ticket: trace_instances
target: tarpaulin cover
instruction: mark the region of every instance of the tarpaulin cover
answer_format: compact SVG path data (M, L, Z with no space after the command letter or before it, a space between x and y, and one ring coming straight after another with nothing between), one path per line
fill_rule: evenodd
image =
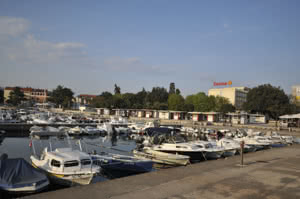
M33 183L37 183L43 181L43 182L48 180L45 174L36 169L25 160L22 158L18 158L14 159L0 159L0 189L3 188L14 188L26 186L32 186Z
M177 131L181 131L177 129L173 129L165 127L150 127L145 129L145 133L149 135L150 136L151 136L155 134L160 134L171 135L173 131L174 135Z

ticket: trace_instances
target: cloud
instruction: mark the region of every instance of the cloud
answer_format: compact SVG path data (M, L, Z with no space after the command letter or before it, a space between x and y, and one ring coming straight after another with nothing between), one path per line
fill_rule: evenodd
M161 75L166 75L172 73L172 71L170 67L166 65L152 65L146 64L138 57L134 57L124 58L116 56L105 59L103 63L104 67L110 70L120 72L125 72L132 73L132 72L136 73L140 73L145 75L149 74L154 75L152 74Z
M0 57L3 62L8 63L12 63L18 65L31 65L40 66L43 64L70 64L70 63L78 65L81 64L89 64L89 59L86 55L84 49L85 45L81 43L73 42L51 42L38 39L29 31L31 23L27 20L22 18L8 17L0 17Z
M0 35L16 36L20 35L24 33L28 30L30 26L30 22L28 20L21 18L10 17L4 16L0 16Z
M223 25L225 29L228 28L229 28L229 24L225 23Z

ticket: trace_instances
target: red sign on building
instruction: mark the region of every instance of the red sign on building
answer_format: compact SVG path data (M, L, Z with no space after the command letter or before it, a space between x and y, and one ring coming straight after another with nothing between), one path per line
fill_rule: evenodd
M227 81L229 82L215 82L213 83L215 87L216 86L223 86L232 85L232 81Z

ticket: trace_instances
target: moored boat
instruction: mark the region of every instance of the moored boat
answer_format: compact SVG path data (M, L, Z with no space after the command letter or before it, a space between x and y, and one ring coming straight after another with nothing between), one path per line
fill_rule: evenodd
M8 158L6 154L3 154L0 158L0 190L15 194L20 193L31 193L38 192L44 189L46 189L49 184L49 182L46 175L32 166L25 160L22 158Z
M83 185L90 184L95 175L100 172L100 167L92 164L91 156L87 154L78 150L74 150L71 148L58 148L53 151L49 151L45 148L40 158L33 156L30 157L33 166L42 170L46 172L52 182L56 184L65 185L63 186Z
M137 157L123 155L108 153L102 153L100 154L91 154L92 159L94 164L101 166L103 172L111 177L115 178L116 177L121 177L143 173L149 172L152 171L153 161L149 160L145 160L140 158L135 158Z
M31 161L33 166L42 170L48 175L51 181L57 184L68 186L77 185L81 185L90 184L95 175L100 172L100 167L96 165L92 164L92 159L90 155L84 152L77 150L75 150L70 147L64 147L53 149L52 143L51 141L52 137L68 138L68 134L64 132L48 132L46 136L44 132L39 132L35 133L31 133L31 144L33 151L33 155L30 156ZM49 152L47 147L45 147L40 155L37 156L33 138L41 139L45 135L49 142Z
M178 143L163 143L159 145L153 145L151 149L162 152L177 154L189 156L191 161L194 161L206 159L205 154L205 149L196 145L197 144L182 142Z
M153 150L150 148L145 148L141 151L134 150L133 153L135 157L147 159L157 163L169 165L173 165L175 166L182 165L184 166L190 163L189 158L190 160L190 157L185 155L174 154L157 151Z

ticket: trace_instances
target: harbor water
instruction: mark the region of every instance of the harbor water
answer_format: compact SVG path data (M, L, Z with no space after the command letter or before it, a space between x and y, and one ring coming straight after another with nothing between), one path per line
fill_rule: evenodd
M23 158L31 164L30 156L35 153L39 156L44 148L45 147L51 147L54 149L60 147L66 147L70 146L74 149L80 149L80 145L83 151L90 153L112 153L126 155L132 155L131 151L136 147L135 141L128 139L128 137L124 137L120 136L114 137L107 136L103 137L99 136L83 136L79 137L70 137L70 139L49 138L45 139L40 139L31 141L30 137L4 137L0 145L0 155L6 153L9 158ZM92 183L94 183L109 180L112 178L111 175L99 175L94 178ZM52 191L66 187L51 184L45 191ZM0 194L0 198L14 198L15 195ZM51 146L48 144L51 143Z
M103 152L114 153L125 155L131 155L131 151L135 148L135 141L131 140L126 137L119 136L114 138L115 137L104 136L106 137L96 136L84 136L80 137L70 137L71 144L74 149L79 149L79 140L82 146L82 150L89 153L95 152L99 153ZM6 153L9 158L23 158L29 162L30 162L30 155L32 155L33 151L32 145L34 145L36 150L36 154L39 155L44 147L49 147L49 140L34 140L32 143L29 137L5 137L0 146L0 154ZM70 144L66 140L52 139L51 142L53 148L62 147L66 147Z

